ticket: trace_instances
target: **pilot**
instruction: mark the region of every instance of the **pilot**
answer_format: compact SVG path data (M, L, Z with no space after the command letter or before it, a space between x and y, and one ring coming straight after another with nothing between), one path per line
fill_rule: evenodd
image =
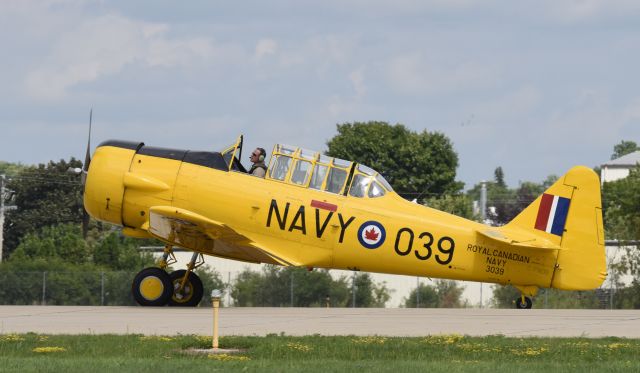
M260 177L264 178L266 173L267 167L264 162L266 153L265 149L258 147L250 154L250 159L253 164L251 168L248 173L253 176Z

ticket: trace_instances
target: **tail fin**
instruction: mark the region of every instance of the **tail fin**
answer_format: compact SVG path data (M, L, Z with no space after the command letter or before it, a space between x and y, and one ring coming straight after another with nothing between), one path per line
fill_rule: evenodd
M589 168L577 165L562 177L515 218L504 227L508 229L526 230L560 247L551 286L555 288L571 290L587 290L599 287L607 276L604 243L604 233L602 215L600 184L597 174Z

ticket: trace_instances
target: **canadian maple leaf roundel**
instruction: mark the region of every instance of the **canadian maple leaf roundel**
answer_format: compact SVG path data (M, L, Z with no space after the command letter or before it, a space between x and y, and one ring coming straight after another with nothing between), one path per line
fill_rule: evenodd
M376 233L375 229L372 226L370 229L365 231L365 239L374 241L378 239L379 235L379 233Z
M358 240L360 244L364 247L368 249L375 249L381 246L385 241L386 236L386 232L384 226L380 223L376 221L367 221L362 224L358 230L357 235Z

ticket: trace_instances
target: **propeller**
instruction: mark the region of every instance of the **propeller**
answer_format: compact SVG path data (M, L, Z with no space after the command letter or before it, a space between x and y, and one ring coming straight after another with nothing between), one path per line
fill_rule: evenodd
M89 130L87 146L85 160L83 164L82 175L82 185L84 186L86 183L86 179L90 163L91 162L90 147L91 130L92 124L92 108L90 111L90 115Z
M81 179L83 190L84 194L84 187L85 187L90 163L91 163L90 144L92 121L92 107L90 113L89 130L87 146L85 159L82 170ZM82 231L83 237L86 238L88 233L90 217L83 205Z

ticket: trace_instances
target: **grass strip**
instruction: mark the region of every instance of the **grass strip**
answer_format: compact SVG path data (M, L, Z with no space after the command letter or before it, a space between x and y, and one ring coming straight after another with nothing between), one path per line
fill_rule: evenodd
M283 335L269 335L265 337L251 337L229 336L220 338L220 347L242 349L240 354L212 355L196 355L184 353L187 349L211 347L211 337L187 335L169 336L115 335L42 335L30 334L0 334L0 372L32 372L53 371L62 372L99 371L136 372L163 372L183 368L198 372L270 371L341 372L362 369L379 372L423 372L427 370L438 372L493 372L497 371L524 372L547 372L553 370L589 372L617 372L640 371L640 340L617 338L514 338L501 336L475 337L455 335L440 335L405 338L401 337L313 336L296 337Z

